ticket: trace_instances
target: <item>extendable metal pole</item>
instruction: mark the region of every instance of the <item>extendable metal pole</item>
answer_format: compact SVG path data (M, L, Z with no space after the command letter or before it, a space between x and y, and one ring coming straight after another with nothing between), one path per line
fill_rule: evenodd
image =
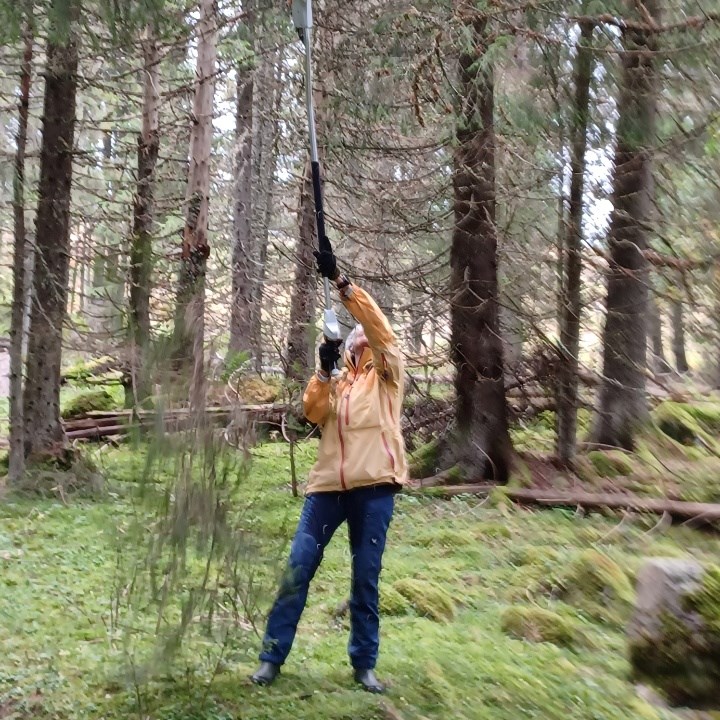
M315 198L315 212L319 243L322 249L323 239L326 235L325 231L322 198L320 190L319 156L318 151L313 96L313 75L311 51L312 45L312 27L304 28L303 39L305 50L306 102L309 129L310 147L311 168ZM323 278L324 284L325 307L330 310L331 304L329 281L327 277Z
M321 252L333 252L325 229L319 160L313 98L312 39L312 30L313 24L311 0L292 0L292 12L294 24L299 35L304 44L305 56L306 92L306 106L309 130L311 167L318 245ZM325 306L323 328L324 336L329 340L340 341L341 337L337 318L331 303L329 279L323 277Z

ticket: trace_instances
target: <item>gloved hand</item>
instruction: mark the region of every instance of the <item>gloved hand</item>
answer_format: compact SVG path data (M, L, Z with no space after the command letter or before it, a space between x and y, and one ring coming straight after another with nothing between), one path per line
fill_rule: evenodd
M320 367L326 374L330 375L340 357L340 350L339 350L342 340L334 341L325 340L319 347L319 351Z
M337 268L337 261L333 252L325 250L323 251L314 251L314 255L316 259L318 273L322 276L334 280L339 276L339 272Z

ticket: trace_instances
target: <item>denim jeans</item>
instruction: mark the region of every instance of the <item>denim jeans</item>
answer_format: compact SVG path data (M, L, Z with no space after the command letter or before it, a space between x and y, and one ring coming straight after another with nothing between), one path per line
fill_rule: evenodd
M316 493L306 497L297 529L291 545L289 560L274 604L269 615L260 660L282 665L290 652L300 618L306 603L309 586L322 559L324 550L338 527L347 520L352 558L350 609L351 630L348 649L352 665L357 669L373 669L377 661L379 645L379 629L378 584L387 532L394 510L395 486L380 485L343 492Z

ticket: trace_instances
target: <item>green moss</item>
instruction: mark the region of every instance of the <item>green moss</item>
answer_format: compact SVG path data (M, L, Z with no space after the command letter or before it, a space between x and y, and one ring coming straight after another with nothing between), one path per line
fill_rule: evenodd
M532 545L525 545L527 546L512 547L509 558L512 563L519 566L524 566L533 565L545 567L556 564L560 556L558 552L554 549L546 546Z
M407 615L411 609L410 604L406 598L391 585L381 589L380 594L380 611L382 615L391 616L400 616Z
M688 403L683 405L683 409L702 425L706 429L711 432L720 433L720 403L716 402L699 402L695 404Z
M439 469L438 464L440 448L440 444L439 440L435 439L420 446L409 456L409 472L411 478L422 478L431 476L437 474Z
M581 633L574 622L552 611L534 606L512 606L503 611L501 618L501 625L503 632L518 639L522 639L532 642L545 642L568 647L573 645L581 638Z
M503 486L499 486L492 489L488 496L488 505L493 508L507 508L512 502L509 498L508 493L509 489Z
M667 401L662 403L653 411L652 416L657 428L671 439L684 446L700 446L715 454L720 450L720 446L715 437L720 426L718 419L713 411L685 403Z
M714 641L720 649L720 566L710 566L703 575L701 587L687 599L688 608L696 612L702 617L704 625L714 637Z
M588 648L579 640L570 652L548 642L520 643L501 632L500 616L509 604L527 605L528 583L558 574L589 544L613 544L612 556L640 560L650 552L668 554L670 547L708 561L720 554L720 540L714 535L678 525L647 535L654 520L629 516L618 529L618 519L595 515L578 518L570 511L550 510L502 512L475 498L440 501L406 493L399 495L384 560L381 599L396 616L385 615L378 675L392 686L390 699L356 691L347 662L346 625L328 621L328 610L346 596L350 559L342 533L335 534L315 578L287 669L270 691L256 688L246 678L255 668L259 639L244 616L261 632L303 503L290 495L288 446L282 442L255 445L251 475L242 481L232 511L245 517L239 542L251 542L238 576L243 607L233 608L234 586L219 595L213 622L203 614L196 615L186 651L175 666L162 666L162 677L147 683L142 674L143 662L155 644L155 608L141 608L131 617L121 608L116 622L110 600L127 592L129 576L118 565L133 567L148 556L148 544L116 543L136 521L151 535L158 516L137 503L135 492L146 468L144 447L105 448L97 454L113 492L91 502L19 497L0 502L0 628L3 662L0 672L0 706L13 717L37 720L116 720L140 716L168 720L268 720L377 720L381 718L452 718L456 720L557 720L570 717L579 720L657 720L629 682L623 627L590 624L558 601L543 606L574 622L594 644ZM453 598L457 608L453 621L437 623L421 615L391 584L402 577L432 580ZM316 439L295 446L298 475L304 476L316 458ZM506 525L513 540L477 541L492 525ZM440 531L444 547L416 545L417 536L429 537ZM171 478L177 473L177 463L167 462L157 471ZM172 435L166 442L188 442Z
M62 373L62 377L66 380L78 383L83 383L92 378L105 377L119 377L120 372L111 370L114 365L119 364L110 356L104 356L95 359L79 361L65 369Z
M467 530L464 531L447 527L429 527L421 528L418 533L413 539L414 544L421 547L435 547L454 548L474 545L477 541L475 534Z
M628 456L620 451L591 451L587 456L596 472L601 478L611 478L630 475L633 471L633 466Z
M482 537L491 538L502 538L507 539L512 538L513 534L511 529L506 524L499 522L487 522L480 525L478 529L478 535Z
M682 475L678 480L681 499L687 501L714 503L720 502L720 458L704 458L703 460L688 464L683 468Z
M66 420L77 418L85 415L90 412L103 411L108 411L117 409L116 401L110 393L105 390L92 390L77 395L68 401L64 406L62 410L62 417Z
M623 624L628 616L635 596L628 575L616 562L606 555L596 550L586 550L572 563L566 576L561 580L559 595L564 601L575 607L594 620L613 625Z
M532 474L528 465L518 455L514 461L512 470L507 485L507 487L511 489L518 488L527 488L532 486L533 482Z
M396 581L392 587L407 600L418 614L439 622L449 621L454 618L455 610L455 604L450 594L442 587L434 582L420 579L409 578Z
M629 646L629 655L632 665L634 679L648 682L657 687L672 704L687 705L693 707L703 707L716 700L720 693L720 639L712 636L707 637L673 615L666 612L660 615L661 630L660 635L634 637Z
M257 376L248 376L240 378L237 382L232 382L232 388L240 401L251 404L256 403L272 403L277 401L282 389L282 384L278 381L271 379L265 380Z

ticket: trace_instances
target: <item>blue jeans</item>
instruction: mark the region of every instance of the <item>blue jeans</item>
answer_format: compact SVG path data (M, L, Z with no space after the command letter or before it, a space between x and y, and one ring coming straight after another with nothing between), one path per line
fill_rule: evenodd
M387 532L394 510L394 496L397 489L392 486L383 485L344 492L315 493L306 498L291 548L288 563L274 604L269 615L260 660L282 665L290 652L300 618L305 606L310 583L322 559L325 548L336 530L345 520L348 524L352 563L350 608L351 629L348 650L352 665L357 669L373 669L377 661L379 645L379 602L378 584Z

